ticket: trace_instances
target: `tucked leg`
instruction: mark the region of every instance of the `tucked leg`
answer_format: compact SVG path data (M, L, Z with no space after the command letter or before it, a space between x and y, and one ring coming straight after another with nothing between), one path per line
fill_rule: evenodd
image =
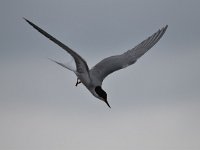
M77 77L77 81L75 86L79 86L77 85L81 83L81 82Z

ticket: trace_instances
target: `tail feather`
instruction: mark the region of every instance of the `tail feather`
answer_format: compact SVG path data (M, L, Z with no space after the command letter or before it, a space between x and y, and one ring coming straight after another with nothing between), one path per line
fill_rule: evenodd
M50 58L47 58L50 60L63 67L71 71L75 72L77 71L72 68L73 67L68 66L65 64L59 62Z

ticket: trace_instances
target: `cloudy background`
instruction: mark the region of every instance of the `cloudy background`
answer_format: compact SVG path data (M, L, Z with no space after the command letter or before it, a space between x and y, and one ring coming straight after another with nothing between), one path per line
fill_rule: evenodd
M199 69L200 61L200 51L199 47L200 35L199 0L147 0L56 0L0 0L0 108L0 150L64 150L68 149L75 150L134 150L200 150L200 73ZM105 57L122 53L131 48L168 23L169 28L161 40L134 65L111 75L104 81L103 88L108 92L108 99L113 109L108 108L105 104L92 96L82 84L75 88L76 78L73 73L49 61L48 57L65 62L70 62L71 58L59 47L42 36L24 21L22 17L29 19L59 39L67 45L78 52L81 56L87 60L90 67Z

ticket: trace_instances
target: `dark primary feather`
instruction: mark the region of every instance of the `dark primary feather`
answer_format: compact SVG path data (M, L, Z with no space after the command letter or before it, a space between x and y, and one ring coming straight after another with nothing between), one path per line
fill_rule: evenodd
M166 26L159 30L155 33L130 50L120 55L112 56L104 59L97 64L90 70L92 74L95 74L98 79L100 79L101 83L103 81L105 77L117 70L124 68L130 65L135 63L139 57L140 58L143 55L158 42L165 32L168 26L167 24Z
M52 41L65 50L73 57L76 63L76 66L77 72L81 73L86 71L87 73L89 69L87 64L85 60L78 54L72 50L64 44L55 38L39 27L30 21L25 18L24 18L26 22L27 22L34 28L43 35ZM83 65L81 65L82 63L85 68L79 67ZM84 70L85 69L87 70Z

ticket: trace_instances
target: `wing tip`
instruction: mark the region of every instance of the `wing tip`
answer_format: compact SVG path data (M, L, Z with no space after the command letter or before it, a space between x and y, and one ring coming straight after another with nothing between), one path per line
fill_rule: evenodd
M27 19L24 17L22 17L24 20L30 24L32 23Z
M49 60L55 62L57 62L51 58L48 57Z
M165 26L166 27L164 27L161 29L163 33L162 32L162 37L166 31L168 27L167 23Z
M168 27L167 23L164 28L163 26L163 30L166 31Z
M39 29L40 31L39 27L38 27L33 23L24 17L23 18L27 23L40 32Z
M26 21L28 20L24 17L21 18L24 19Z

